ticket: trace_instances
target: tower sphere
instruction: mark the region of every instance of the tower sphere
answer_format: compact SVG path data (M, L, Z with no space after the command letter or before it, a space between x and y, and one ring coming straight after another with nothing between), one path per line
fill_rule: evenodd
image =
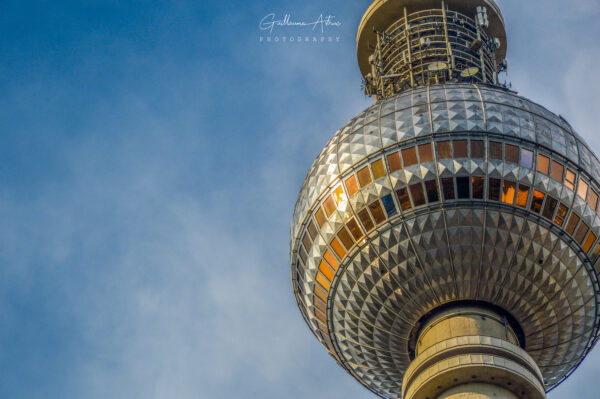
M294 294L306 323L331 356L360 383L382 398L456 398L467 392L482 398L542 398L573 372L599 339L600 163L584 141L564 119L496 82L507 44L492 46L492 35L504 30L500 11L492 0L418 1L379 1L372 4L359 29L358 52L371 52L370 79L365 90L377 101L336 133L319 154L307 176L296 203L291 230L291 265ZM370 22L385 21L375 29L375 38L364 36ZM440 34L445 38L443 45L435 47ZM482 40L482 47L473 46L473 38ZM389 61L391 53L405 61Z

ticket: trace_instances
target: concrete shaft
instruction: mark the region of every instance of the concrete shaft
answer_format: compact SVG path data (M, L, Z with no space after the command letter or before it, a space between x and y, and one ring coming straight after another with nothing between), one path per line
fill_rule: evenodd
M520 347L517 336L504 317L493 311L483 307L465 306L443 311L432 317L423 327L419 334L416 351L416 357L405 374L403 385L403 399L458 399L513 398L545 399L545 392L541 372L532 358Z
M450 389L441 394L437 399L517 399L518 397L510 391L496 385L480 383L481 384L473 383L471 384L464 384Z

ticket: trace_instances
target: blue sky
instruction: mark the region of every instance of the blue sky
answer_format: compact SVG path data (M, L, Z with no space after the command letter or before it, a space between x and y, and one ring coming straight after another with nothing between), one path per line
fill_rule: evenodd
M314 0L306 4L295 1L7 1L0 2L0 345L0 398L368 398L373 397L340 369L318 344L302 321L291 294L289 271L289 227L293 206L304 176L317 153L336 130L372 102L362 96L353 43L357 24L369 1ZM509 33L509 79L520 93L565 116L599 153L597 126L600 53L600 4L595 0L574 0L570 2L501 0ZM260 43L259 20L270 12L313 21L320 14L334 14L343 26L330 29L340 43ZM595 381L600 371L600 350L596 350L570 380L551 394L550 398L596 398Z

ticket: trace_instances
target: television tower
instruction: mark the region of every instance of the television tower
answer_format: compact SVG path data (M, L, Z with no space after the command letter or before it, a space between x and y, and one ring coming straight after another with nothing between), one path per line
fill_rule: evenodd
M314 162L303 185L294 212L291 231L291 264L293 289L301 313L313 333L340 366L379 397L413 399L513 398L542 399L578 367L599 338L600 163L584 141L563 118L510 90L500 82L499 74L506 70L507 41L503 18L494 0L374 0L358 27L357 53L365 91L376 103L354 118L333 136Z

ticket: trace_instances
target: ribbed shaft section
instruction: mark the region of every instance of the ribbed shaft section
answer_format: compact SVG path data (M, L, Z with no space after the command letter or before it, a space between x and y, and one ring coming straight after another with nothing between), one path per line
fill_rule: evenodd
M487 308L471 306L466 306L441 312L428 321L420 332L416 350L416 357L405 374L403 385L403 399L455 399L513 398L544 399L545 395L542 376L534 360L519 346L517 336L504 317Z

